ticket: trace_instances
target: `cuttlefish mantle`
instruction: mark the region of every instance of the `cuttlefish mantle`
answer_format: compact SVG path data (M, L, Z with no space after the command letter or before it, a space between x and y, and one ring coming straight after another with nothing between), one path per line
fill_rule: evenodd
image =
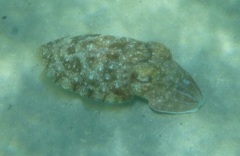
M96 35L85 35L68 38L61 38L41 46L40 48L46 69L47 75L59 86L65 89L79 94L84 97L99 99L108 102L121 103L129 100L135 95L147 99L150 108L158 112L171 113L185 113L197 111L203 104L204 98L199 88L190 75L175 62L172 58L171 52L163 44L155 42L143 42L129 38L95 34Z

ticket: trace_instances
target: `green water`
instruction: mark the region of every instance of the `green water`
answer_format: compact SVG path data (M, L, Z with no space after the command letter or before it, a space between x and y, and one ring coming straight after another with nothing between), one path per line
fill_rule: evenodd
M0 148L0 156L96 156L126 156L193 155L201 156L210 155L219 156L239 154L240 137L238 133L240 129L239 115L240 111L240 100L239 96L240 82L240 60L239 29L240 25L239 12L240 2L233 0L226 2L221 0L208 2L193 0L175 0L171 1L163 0L113 0L107 0L99 1L95 0L47 1L8 1L0 0ZM38 58L37 49L40 45L52 40L63 37L97 33L129 37L144 41L155 41L163 43L171 50L174 58L184 69L190 73L199 86L205 97L205 105L196 113L177 115L159 114L150 110L145 100L135 99L128 105L114 107L108 106L84 99L60 89L43 78L42 73L43 68Z

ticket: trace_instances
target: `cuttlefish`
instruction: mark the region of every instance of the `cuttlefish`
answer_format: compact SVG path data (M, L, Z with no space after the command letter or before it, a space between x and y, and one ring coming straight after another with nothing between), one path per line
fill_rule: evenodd
M170 50L161 43L153 42L144 42L129 38L123 37L118 37L107 35L93 34L95 35L84 35L73 37L69 37L58 39L43 45L40 48L47 75L59 86L65 89L79 94L84 97L98 99L108 102L115 103L120 103L131 100L135 95L146 99L150 108L158 112L178 114L176 113L181 113L196 112L203 104L204 98L199 88L191 76L173 60Z

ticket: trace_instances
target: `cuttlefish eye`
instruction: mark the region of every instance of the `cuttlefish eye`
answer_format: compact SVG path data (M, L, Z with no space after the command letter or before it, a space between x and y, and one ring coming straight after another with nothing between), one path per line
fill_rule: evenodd
M150 82L151 80L151 76L149 75L141 76L143 75L137 75L137 80L138 80L143 83Z

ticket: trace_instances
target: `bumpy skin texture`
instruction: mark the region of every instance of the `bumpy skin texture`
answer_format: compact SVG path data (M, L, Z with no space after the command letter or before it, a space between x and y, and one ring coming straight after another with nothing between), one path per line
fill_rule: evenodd
M193 112L199 109L203 103L203 97L198 87L189 74L185 71L176 63L172 60L172 56L169 50L162 44L154 42L142 42L130 38L101 35L85 35L68 38L62 38L48 43L40 47L47 73L48 76L58 85L67 90L78 93L84 97L100 99L104 101L118 103L128 101L135 95L142 97L148 100L150 108L159 112L172 113L180 113Z

